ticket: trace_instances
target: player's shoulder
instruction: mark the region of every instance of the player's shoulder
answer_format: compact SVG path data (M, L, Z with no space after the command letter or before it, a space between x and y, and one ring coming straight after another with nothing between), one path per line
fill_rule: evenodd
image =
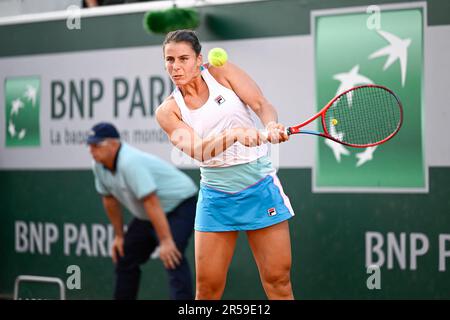
M177 104L173 95L174 94L170 94L157 108L155 112L157 115L162 113L164 114L175 111L176 108L178 108Z
M207 63L202 66L208 70L210 74L215 75L219 75L217 76L233 73L239 70L241 70L237 64L230 62L228 62L222 66L214 66L208 63Z
M174 97L172 93L159 105L155 112L156 117L157 121L161 123L164 119L166 119L171 115L175 114L176 116L180 118L181 117L181 113L177 103L176 102Z
M226 87L230 88L232 87L230 83L232 82L232 79L239 75L242 71L238 66L228 61L225 65L218 67L208 64L208 68L207 69L208 71L215 80Z

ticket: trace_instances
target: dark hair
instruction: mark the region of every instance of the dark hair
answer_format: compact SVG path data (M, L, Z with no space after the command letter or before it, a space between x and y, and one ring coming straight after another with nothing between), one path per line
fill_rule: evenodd
M167 34L163 43L163 51L164 49L166 44L173 42L177 43L180 42L185 42L189 43L196 54L197 56L200 54L201 50L201 45L195 32L191 30L185 29L181 29L183 30L177 30L170 32Z

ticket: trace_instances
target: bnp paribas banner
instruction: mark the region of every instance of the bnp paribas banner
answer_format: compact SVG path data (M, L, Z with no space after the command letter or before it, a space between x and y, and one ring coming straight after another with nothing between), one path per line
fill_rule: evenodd
M350 148L325 139L318 141L317 155L313 181L315 191L398 192L426 192L428 188L427 177L424 160L423 133L423 82L424 20L426 16L425 7L392 5L313 12L312 18L315 46L316 94L317 110L321 109L334 96L352 87L367 84L376 84L388 87L398 95L404 107L404 122L399 134L387 143L378 146L361 149Z
M0 88L1 105L5 106L0 116L0 168L12 169L67 168L88 168L91 162L85 140L92 126L99 121L113 122L119 129L123 140L141 148L169 159L171 150L166 135L157 124L155 118L155 110L173 89L173 83L165 72L160 46L140 48L112 49L97 51L71 52L55 54L7 57L0 59L0 80L3 84Z
M171 145L155 118L156 109L175 87L165 71L161 45L142 47L115 48L6 57L0 57L0 105L5 106L0 115L0 169L89 169L92 160L85 142L87 135L94 124L100 121L112 122L117 126L123 140L146 152L152 153L181 167L196 167L195 163ZM282 70L277 64L272 64L262 71L259 63L251 63L251 52L261 52L262 61L268 60L270 56L291 48L301 40L295 38L273 38L252 40L204 43L203 52L204 56L214 46L225 47L236 64L246 66L248 71L260 83L265 84L266 93L275 104L280 105L279 114L286 119L291 118L285 114L290 111L297 116L298 112L293 104L278 102L282 89L273 85L272 73ZM288 92L298 87L298 82L288 78ZM289 145L293 149L301 149L295 145L302 139L294 139ZM283 157L288 161L292 157ZM274 157L274 164L279 163Z

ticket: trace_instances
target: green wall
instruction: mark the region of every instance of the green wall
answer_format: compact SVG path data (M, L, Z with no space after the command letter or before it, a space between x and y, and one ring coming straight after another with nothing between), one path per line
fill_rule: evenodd
M293 257L292 280L296 298L302 299L421 298L450 298L450 272L437 272L438 235L449 231L450 187L450 168L430 168L430 194L315 194L311 192L311 169L283 169L279 171L280 179L296 213L290 224ZM68 298L85 299L107 299L111 297L113 268L110 257L63 256L62 240L56 242L52 250L55 254L51 256L14 252L14 221L52 222L60 227L64 221L76 224L107 223L100 199L94 190L92 173L88 171L1 171L0 176L0 190L2 209L1 253L3 260L0 275L0 292L7 295L13 291L13 281L18 274L37 274L67 278L66 269L71 263L81 267L81 290L68 290ZM394 232L398 237L400 233L422 232L430 239L430 248L427 254L417 259L417 270L400 270L395 262L394 269L381 268L381 290L368 290L366 286L366 273L364 255L365 231L376 230L381 233ZM241 234L230 270L224 299L265 299L264 293L260 285L258 273L244 234ZM143 270L141 298L150 299L165 299L168 295L163 267L159 260L150 260ZM188 174L198 182L200 173L196 170L188 170ZM193 240L187 254L193 267Z

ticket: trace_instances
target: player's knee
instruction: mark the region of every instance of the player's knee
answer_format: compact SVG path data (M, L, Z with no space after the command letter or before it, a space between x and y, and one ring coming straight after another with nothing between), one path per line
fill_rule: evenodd
M287 266L279 266L278 268L265 272L263 276L263 280L266 286L270 286L272 289L279 290L290 287L290 266L286 265Z
M216 278L202 276L197 278L196 289L196 299L220 299L224 288L224 281Z

